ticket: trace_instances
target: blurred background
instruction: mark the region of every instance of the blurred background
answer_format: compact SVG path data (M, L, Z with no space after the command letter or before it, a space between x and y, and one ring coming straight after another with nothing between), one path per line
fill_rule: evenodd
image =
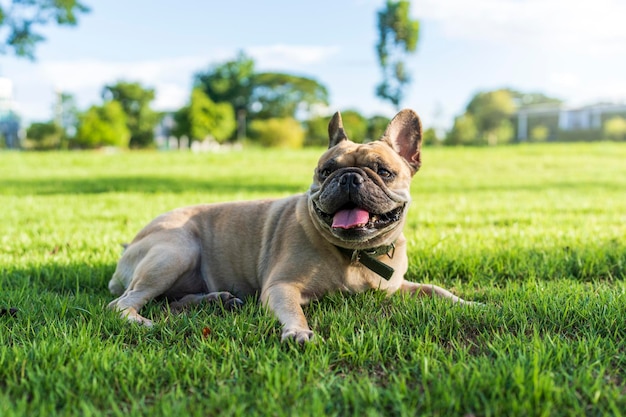
M431 145L496 145L520 142L626 140L626 3L620 0L418 0L406 1L360 0L301 2L275 0L263 2L231 1L0 0L0 148L53 149L110 147L208 150L246 145L293 147L325 145L328 116L340 109L350 137L356 141L375 140L398 109L408 107L420 113L426 130L424 141Z

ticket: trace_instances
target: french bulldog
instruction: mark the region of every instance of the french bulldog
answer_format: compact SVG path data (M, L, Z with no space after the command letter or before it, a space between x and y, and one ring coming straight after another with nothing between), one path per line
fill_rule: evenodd
M468 303L439 286L411 282L404 279L408 264L403 228L409 207L411 181L421 164L421 122L415 111L404 109L393 118L381 139L363 145L348 140L339 111L332 118L328 126L329 146L318 162L310 189L305 193L281 199L199 205L177 209L157 217L142 230L126 248L109 283L109 290L118 297L108 305L128 320L150 326L153 322L139 314L140 309L153 298L164 297L170 301L170 311L180 311L188 305L220 300L227 307L237 307L245 296L257 296L262 304L273 312L282 325L282 340L294 339L301 344L312 340L314 335L303 312L302 305L331 291L359 292L375 288L391 294L399 291L419 295L440 296L461 304Z

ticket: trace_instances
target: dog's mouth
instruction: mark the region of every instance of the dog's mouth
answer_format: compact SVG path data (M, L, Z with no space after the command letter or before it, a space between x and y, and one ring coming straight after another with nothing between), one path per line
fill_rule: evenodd
M340 209L333 214L325 213L315 204L315 209L319 218L323 220L331 229L338 231L344 230L348 231L362 231L376 229L381 229L400 220L404 209L404 204L388 212L381 214L377 214L371 213L364 209L356 206L352 202L340 208Z

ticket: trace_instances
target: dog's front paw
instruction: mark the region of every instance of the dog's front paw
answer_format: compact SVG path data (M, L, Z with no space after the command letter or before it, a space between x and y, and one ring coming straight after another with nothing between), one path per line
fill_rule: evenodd
M135 322L147 327L152 327L154 322L138 314L137 309L130 307L120 311L120 317L127 320L131 322Z
M310 329L302 328L284 328L282 334L281 339L281 343L292 339L300 344L304 344L309 342L313 342L314 334Z

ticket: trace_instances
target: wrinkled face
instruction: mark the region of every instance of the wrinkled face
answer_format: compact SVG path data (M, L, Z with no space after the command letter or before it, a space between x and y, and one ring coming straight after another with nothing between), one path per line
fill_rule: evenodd
M309 212L317 229L332 243L339 246L356 249L371 248L393 242L401 233L410 198L411 169L404 159L386 142L378 141L365 144L358 144L345 140L330 149L320 158L309 194Z

